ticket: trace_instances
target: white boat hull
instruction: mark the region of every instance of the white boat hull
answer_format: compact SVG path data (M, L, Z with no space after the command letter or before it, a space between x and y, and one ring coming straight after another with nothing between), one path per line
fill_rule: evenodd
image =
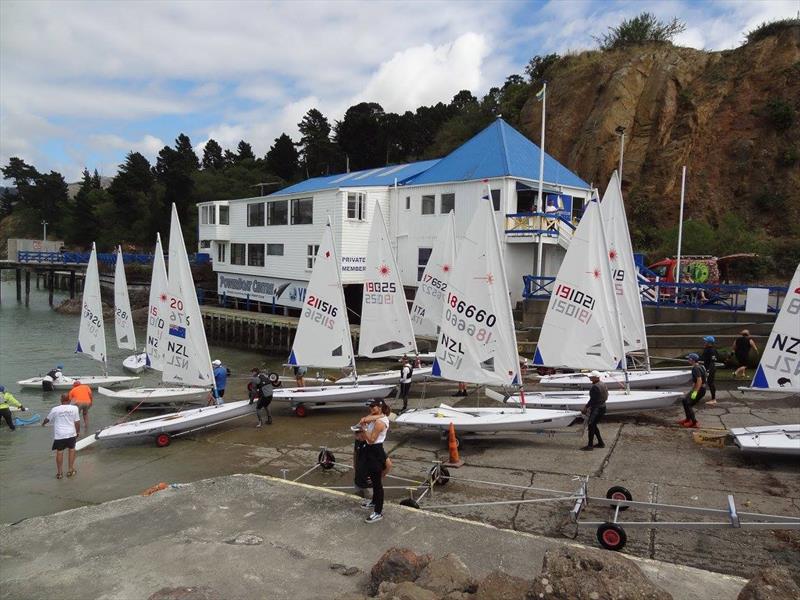
M634 413L644 410L651 410L667 408L679 401L683 394L679 392L643 391L632 391L627 394L623 392L611 391L606 402L606 414L617 414ZM525 392L525 402L527 407L538 409L579 410L585 406L589 399L588 392L573 391L575 392ZM520 398L518 394L511 396L487 388L486 395L492 399L513 404L520 404Z
M400 374L400 369L362 374L358 376L358 384L387 384L394 385L399 384ZM412 382L420 382L432 378L432 367L422 367L413 369L412 378ZM336 384L343 385L352 385L355 379L351 376L337 379Z
M436 408L408 410L396 418L395 424L400 426L447 431L452 423L458 433L475 433L517 431L540 431L570 426L581 414L575 411L528 409L506 407L498 408L454 408L443 404Z
M691 370L675 370L637 371L628 371L628 379L630 387L636 389L651 389L663 387L678 387L691 382ZM592 385L587 373L570 373L541 376L538 383L542 386L563 389L575 389L588 390ZM606 371L601 373L601 381L611 389L618 386L625 386L625 377L622 371Z
M289 402L293 406L305 403L313 404L320 403L353 402L366 401L376 398L386 398L396 386L390 385L340 385L334 384L329 386L313 387L276 388L273 394L273 401Z
M114 440L157 435L163 433L173 434L218 424L224 421L251 413L255 413L255 404L251 404L248 399L224 404L191 409L114 425L103 429L94 434L95 440Z
M741 386L735 391L731 390L730 394L735 397L745 397L753 399L773 399L800 398L800 389L796 388L758 388Z
M734 443L744 452L763 454L794 456L800 456L800 424L792 424L788 425L771 425L754 427L736 428L729 430L734 439Z
M112 386L139 379L138 377L132 376L82 376L73 378L64 376L52 384L54 390L67 390L71 389L74 382L79 381L93 389L103 386ZM45 377L35 377L16 382L23 388L35 388L42 389L42 382Z
M126 371L138 374L149 368L147 364L147 353L141 353L128 356L123 361L123 367Z
M191 387L166 387L144 388L132 388L116 391L101 387L97 390L102 395L122 403L151 404L190 403L207 402L211 391L207 388Z

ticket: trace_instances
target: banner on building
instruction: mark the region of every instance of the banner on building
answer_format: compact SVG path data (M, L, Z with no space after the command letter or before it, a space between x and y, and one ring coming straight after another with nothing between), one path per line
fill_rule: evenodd
M255 301L270 303L274 302L279 305L300 308L304 301L308 282L257 276L225 273L218 273L218 294Z

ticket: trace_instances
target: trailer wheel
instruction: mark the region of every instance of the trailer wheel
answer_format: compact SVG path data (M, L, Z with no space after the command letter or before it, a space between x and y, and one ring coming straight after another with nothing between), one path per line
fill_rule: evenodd
M608 550L619 551L624 547L627 541L627 537L624 529L617 524L611 523L604 523L597 528L597 539L601 546Z
M321 466L323 470L329 470L333 468L336 462L335 457L331 451L327 450L321 450L318 456L318 464Z
M167 447L171 442L171 436L166 433L161 433L156 436L155 440L156 446L160 448Z
M308 408L303 404L301 403L296 405L294 411L295 411L295 415L298 417L304 418L304 417L308 416Z
M419 504L413 499L411 498L408 498L401 500L399 504L402 506L410 507L415 509L419 509L420 508Z
M429 474L431 480L435 483L439 485L445 485L449 482L450 474L447 468L443 466L439 465L435 465L430 469Z
M610 499L619 500L623 500L632 501L632 495L630 491L626 488L622 486L613 486L607 490L606 498ZM619 510L622 511L627 510L630 506L619 506ZM618 505L611 505L615 507Z

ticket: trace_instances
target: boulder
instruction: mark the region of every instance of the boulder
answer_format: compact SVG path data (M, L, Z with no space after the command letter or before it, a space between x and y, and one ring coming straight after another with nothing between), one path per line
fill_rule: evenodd
M499 569L496 569L487 575L482 582L479 583L477 591L474 596L474 600L525 600L528 591L531 587L531 581L511 575Z
M416 581L417 585L432 591L441 596L454 592L474 592L475 584L467 567L457 555L449 554L441 558L432 560L422 571Z
M404 581L399 583L389 583L385 582L380 586L378 597L381 600L439 600L439 597L433 592L423 588L410 581Z
M759 571L744 587L736 600L794 600L800 598L800 587L792 577L790 571L784 567L768 567Z
M375 595L381 583L386 582L398 583L404 581L415 581L423 570L429 563L432 558L428 555L418 555L408 548L389 548L371 569L368 590L369 595Z
M535 578L527 597L532 600L671 600L672 596L654 585L641 571L635 563L614 552L586 548L565 547L546 551L541 574Z

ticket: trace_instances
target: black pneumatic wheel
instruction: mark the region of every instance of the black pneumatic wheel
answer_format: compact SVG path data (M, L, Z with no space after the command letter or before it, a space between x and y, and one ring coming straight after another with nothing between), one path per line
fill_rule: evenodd
M401 500L399 504L402 506L405 506L410 507L415 509L419 509L420 508L419 504L413 499L411 498L408 498Z
M156 436L155 440L156 446L160 448L167 447L171 442L171 436L166 433L161 433Z
M624 547L627 541L626 533L622 527L613 523L604 523L598 527L596 534L598 541L602 547L609 550L618 551Z
M632 495L630 491L626 488L622 486L613 486L608 489L606 494L606 498L610 499L619 500L623 500L632 501ZM622 511L627 510L630 506L619 506L619 510ZM616 507L618 505L611 505L612 507Z
M335 457L331 451L327 450L321 450L318 456L318 463L322 468L324 470L329 470L333 468L336 462Z
M277 373L273 372L272 372L268 375L268 379L273 386L274 387L279 387L281 386L280 377Z

